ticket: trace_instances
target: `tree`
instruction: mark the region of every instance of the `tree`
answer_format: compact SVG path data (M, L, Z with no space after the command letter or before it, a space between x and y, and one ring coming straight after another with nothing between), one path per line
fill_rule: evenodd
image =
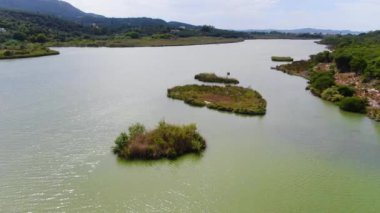
M335 81L334 74L330 72L325 72L321 73L319 72L315 72L317 73L313 73L310 78L310 85L314 90L317 94L321 94L324 90L331 87L335 85Z
M139 33L134 31L129 31L131 32L126 33L126 36L133 39L137 39L140 38L140 34Z
M47 36L45 34L41 34L41 33L37 35L32 39L32 41L40 43L46 43L48 40Z
M339 104L339 106L342 110L352 112L361 113L365 113L366 111L367 101L368 100L357 97L347 97L343 99L342 100Z
M333 57L331 53L332 52L326 51L323 52L319 53L315 55L313 55L312 54L311 59L314 61L318 63L331 63L333 61Z
M214 26L206 25L205 25L201 27L200 31L202 32L209 33L207 32L211 32L216 28Z
M335 62L337 67L340 72L350 72L351 70L351 64L350 64L352 59L352 55L349 55L345 53L341 53L336 55L335 56Z
M25 41L27 37L25 34L26 33L19 32L15 32L13 36L13 39L20 41Z
M363 71L366 69L367 65L367 64L366 60L361 57L353 57L351 61L350 62L350 67L351 71L352 71L359 74L364 72Z
M349 86L338 86L338 88L337 89L340 94L345 97L352 97L355 93L355 89Z

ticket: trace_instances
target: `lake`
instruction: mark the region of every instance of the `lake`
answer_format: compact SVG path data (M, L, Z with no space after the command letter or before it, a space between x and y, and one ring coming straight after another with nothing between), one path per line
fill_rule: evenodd
M139 48L57 48L62 55L41 58L0 61L0 212L350 212L380 212L380 124L360 115L340 111L338 107L315 97L305 90L307 83L304 79L269 69L277 63L271 62L271 55L291 56L297 59L306 59L309 55L322 51L326 48L311 41L275 40L254 40L231 44L179 47ZM140 122L153 129L161 119L174 124L197 123L200 133L207 139L208 147L202 156L188 155L176 161L140 162L120 162L111 152L114 139L131 124ZM261 93L268 102L267 115L260 117L247 117L188 106L180 101L171 100L166 97L167 88L188 83L198 83L192 78L199 72L213 72L238 78L243 86L250 86Z

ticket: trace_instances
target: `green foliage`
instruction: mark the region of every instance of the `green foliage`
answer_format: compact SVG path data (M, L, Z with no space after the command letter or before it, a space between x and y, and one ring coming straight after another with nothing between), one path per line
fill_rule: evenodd
M352 71L359 74L359 73L363 73L367 67L367 61L363 58L358 56L354 56L351 60L349 66L351 70Z
M211 32L215 30L215 27L209 25L205 25L201 27L200 31L202 32L206 32L207 33Z
M378 108L372 108L370 106L367 110L367 114L368 116L376 121L380 122L380 109Z
M324 51L324 52L319 53L315 55L311 55L310 57L313 62L318 63L331 63L333 61L333 57L332 53L328 51Z
M361 34L356 36L352 35L340 36L328 37L322 40L322 43L330 45L334 50L333 54L337 67L340 72L354 72L361 75L365 81L370 81L374 79L380 79L380 31L375 31L369 33Z
M295 61L291 63L282 65L276 66L276 69L289 74L295 75L299 75L305 77L307 77L308 70L310 70L313 65L312 61L310 60L303 60L299 61Z
M140 124L141 123L137 123L129 127L129 137L132 139L136 138L139 135L144 134L146 130L144 125Z
M36 44L12 42L10 42L5 44L5 47L0 48L0 59L9 59L22 58L35 57L51 55L55 55L59 54L57 51L51 50L42 45Z
M367 100L357 97L346 97L340 101L339 106L342 110L351 112L360 113L365 113L366 111L366 107L368 104Z
M5 50L3 54L5 57L9 57L13 55L15 53L11 52L13 51L7 50L6 51Z
M31 41L39 43L46 43L48 40L47 36L45 34L39 33L41 34L38 34L35 36L31 38Z
M340 92L338 93L345 97L350 97L354 96L355 92L355 89L349 86L344 85L340 85L337 87L337 91Z
M166 33L164 34L158 33L160 34L156 34L152 35L152 38L155 39L171 39L175 37L174 35Z
M343 94L342 96L338 90L338 88L333 86L334 87L331 87L323 91L321 95L322 99L333 102L337 102L341 101L344 97Z
M275 56L273 56L271 57L272 61L279 62L292 62L295 60L291 57Z
M27 39L27 35L25 33L21 32L15 32L13 35L13 39L20 41L25 41Z
M352 55L345 53L336 53L335 56L335 62L337 67L339 71L344 72L350 72L351 70L351 65Z
M214 73L200 73L195 76L195 79L203 82L216 83L233 84L239 84L239 82L237 79L226 77L222 77L218 76Z
M141 37L139 33L135 31L131 31L127 33L126 32L125 36L132 39L137 39Z
M121 158L133 160L133 159L152 160L164 158L173 159L188 153L193 153L200 154L206 147L206 143L202 136L198 132L195 124L186 125L182 126L172 125L165 122L161 121L156 129L150 131L146 131L144 126L140 124L135 124L129 128L129 135L125 133L121 133L119 137L115 141L115 145L113 148L113 152Z
M195 106L207 106L207 108L222 111L228 112L232 112L237 114L252 115L264 115L266 112L266 101L258 92L253 90L249 88L245 88L236 86L217 86L195 85L186 85L184 86L178 86L168 90L168 97L179 100L182 100L186 103Z
M313 72L310 77L310 82L309 80L310 86L316 94L316 95L320 95L323 91L335 85L335 81L334 74L331 72Z
M374 59L369 62L367 67L366 68L364 72L363 79L369 81L367 80L376 79L380 79L380 55L379 57Z
M124 132L123 132L116 138L115 142L115 146L113 147L113 151L115 154L119 154L122 151L123 147L127 145L128 144L129 138L128 134Z

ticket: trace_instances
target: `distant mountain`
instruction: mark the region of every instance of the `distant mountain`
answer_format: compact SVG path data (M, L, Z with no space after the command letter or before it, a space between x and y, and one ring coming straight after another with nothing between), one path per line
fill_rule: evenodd
M46 15L56 16L56 17L65 19L70 21L74 21L80 24L87 25L95 25L112 29L141 28L150 28L154 27L159 28L169 27L176 28L184 27L187 29L194 29L198 27L188 24L177 22L167 22L163 20L143 17L141 18L109 18L99 15L90 13L86 13L66 2L61 0L0 0L0 9L7 10L13 10Z
M347 30L336 30L324 29L306 28L302 28L300 29L287 30L271 29L259 29L243 30L246 32L260 32L264 33L275 32L287 33L298 34L314 34L333 35L344 35L351 34L356 35L362 33L362 32L353 31Z
M64 1L58 0L0 0L0 8L3 9L12 10L23 11L40 14L51 15L62 18L70 20L74 20L85 17L89 16L90 17L102 17L94 14L89 14L84 12L80 10L68 3Z

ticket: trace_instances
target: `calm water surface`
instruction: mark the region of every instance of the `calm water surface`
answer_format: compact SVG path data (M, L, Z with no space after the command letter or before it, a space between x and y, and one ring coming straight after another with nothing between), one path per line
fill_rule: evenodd
M325 49L311 41L257 40L233 44L181 47L112 49L104 48L61 48L59 56L9 61L0 61L0 212L273 212L380 212L380 125L361 115L342 112L335 106L314 97L304 90L306 83L304 79L290 76L270 69L275 64L269 60L271 55L288 55L301 59ZM200 157L189 155L175 162L165 161L150 163L136 162L132 163L120 162L111 154L111 147L116 136L132 123L141 122L152 128L162 119L172 123L196 123L208 142L208 150ZM207 71L224 75L228 72L241 80L242 84L259 90L268 102L268 114L263 117L244 117L191 107L180 102L166 98L166 89L175 85L194 83L193 76L197 73Z

